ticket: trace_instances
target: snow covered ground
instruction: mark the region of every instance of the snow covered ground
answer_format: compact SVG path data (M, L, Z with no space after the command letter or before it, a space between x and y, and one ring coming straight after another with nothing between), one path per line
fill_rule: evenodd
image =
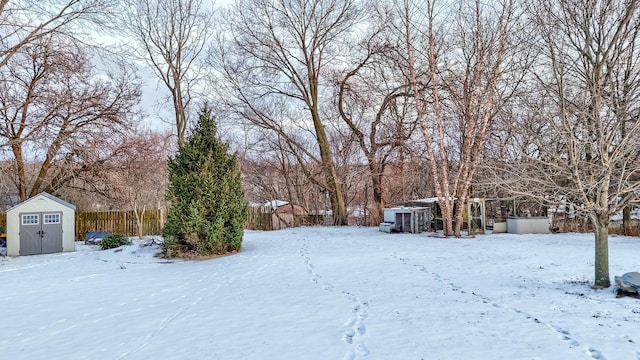
M142 246L142 242L116 250L100 251L97 247L78 244L76 252L0 259L0 359L535 359L640 359L640 300L628 297L616 298L612 288L599 291L590 289L593 273L593 235L584 234L517 235L499 234L460 239L442 239L423 234L385 234L374 228L331 228L312 227L269 232L247 231L240 254L203 261L167 261L152 256L159 250L154 246ZM640 238L610 237L611 276L640 270Z

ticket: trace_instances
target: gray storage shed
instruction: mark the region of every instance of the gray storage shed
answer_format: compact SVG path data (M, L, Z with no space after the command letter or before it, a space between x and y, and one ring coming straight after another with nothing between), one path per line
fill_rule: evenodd
M75 251L75 206L50 194L43 192L7 210L7 256L14 256L41 254Z

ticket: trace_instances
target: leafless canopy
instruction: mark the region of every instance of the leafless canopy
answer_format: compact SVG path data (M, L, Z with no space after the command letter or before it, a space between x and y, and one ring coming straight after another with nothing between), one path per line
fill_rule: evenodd
M140 94L138 81L128 69L111 63L112 71L97 73L95 64L83 47L55 34L50 34L21 47L0 70L0 144L9 149L3 153L3 160L10 160L12 180L21 199L26 199L44 191L53 193L76 178L82 173L94 171L96 166L109 157L108 144L118 141L118 134L132 124L135 119L135 110Z
M231 38L223 56L223 64L229 91L234 96L229 105L242 117L284 139L307 172L309 178L313 179L304 161L304 157L315 159L323 172L324 187L330 194L334 220L338 224L346 224L346 212L342 187L337 174L328 135L325 128L328 122L323 111L323 102L329 103L326 97L329 92L328 69L346 49L344 39L348 31L353 29L359 18L358 9L355 2L350 0L275 0L245 0L236 2L229 13L225 14L225 28ZM317 151L306 147L298 140L302 132L311 135L316 143Z
M175 117L174 125L177 132L178 143L183 145L189 121L189 110L202 79L202 57L206 52L212 30L212 4L207 4L200 0L136 0L130 2L125 10L125 19L123 26L136 42L131 50L139 57L145 59L156 76L169 91Z
M83 22L86 28L91 24L99 24L104 22L104 15L108 15L113 6L113 1L101 0L11 0L0 0L0 67L5 66L11 58L23 47L42 38L53 34L73 36L72 28L78 29Z

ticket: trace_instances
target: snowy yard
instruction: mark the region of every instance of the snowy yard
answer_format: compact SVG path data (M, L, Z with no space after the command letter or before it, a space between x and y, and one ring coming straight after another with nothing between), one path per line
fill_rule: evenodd
M381 233L374 228L301 228L270 232L246 231L241 254L203 261L167 261L153 257L158 248L140 246L139 242L120 251L101 251L96 247L77 244L77 252L14 258L0 258L0 359L432 359L640 359L640 299L616 298L612 288L599 291L590 290L593 273L593 236L589 234L519 235L502 234L484 235L469 239L445 239L419 235ZM640 270L640 238L610 237L611 276Z

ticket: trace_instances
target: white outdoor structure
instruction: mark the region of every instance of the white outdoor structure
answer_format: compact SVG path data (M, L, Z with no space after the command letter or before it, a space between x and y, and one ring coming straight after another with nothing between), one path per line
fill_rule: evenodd
M44 192L7 210L7 256L27 255L75 251L75 206L52 195Z
M419 233L430 230L431 218L431 207L397 207L395 208L384 208L384 222L379 225L379 230L385 232L402 232Z
M534 216L530 217L507 217L507 232L513 234L539 234L550 233L550 218L546 216Z

